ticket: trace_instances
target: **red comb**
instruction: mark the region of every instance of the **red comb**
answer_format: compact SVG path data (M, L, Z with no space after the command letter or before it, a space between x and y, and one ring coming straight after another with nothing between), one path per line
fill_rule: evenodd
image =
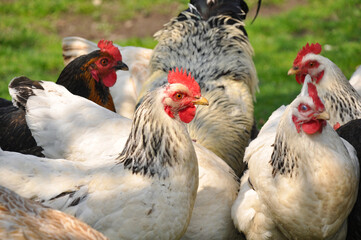
M301 62L303 57L309 53L320 54L322 49L321 45L318 43L309 45L309 43L307 43L298 53L298 54L293 63L293 65L297 65Z
M98 42L98 46L102 52L106 52L113 56L114 59L118 61L122 61L122 57L118 48L114 46L112 41L105 40L101 40Z
M180 72L178 68L175 69L177 70L170 70L168 74L168 83L171 84L176 83L180 83L188 87L188 88L194 96L199 96L201 95L201 91L199 85L191 75L191 73L190 72L188 76L186 71L181 68Z
M313 83L309 82L308 83L308 93L309 95L312 99L316 107L316 110L321 111L323 111L325 109L324 105L318 95L318 93L316 87Z

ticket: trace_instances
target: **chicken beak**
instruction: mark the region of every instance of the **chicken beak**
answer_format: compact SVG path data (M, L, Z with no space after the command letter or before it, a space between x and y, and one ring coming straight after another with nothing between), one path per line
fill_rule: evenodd
M316 116L316 119L323 120L329 120L330 118L330 116L328 112L326 111L324 111L322 112Z
M195 98L197 99L192 101L194 103L192 104L199 105L209 105L208 100L206 98L202 97L197 97L199 98Z
M116 63L118 64L113 67L117 70L119 70L128 71L129 69L127 65L121 61L119 61Z
M300 69L296 66L292 67L290 70L289 68L288 75L290 75L296 74L300 73Z

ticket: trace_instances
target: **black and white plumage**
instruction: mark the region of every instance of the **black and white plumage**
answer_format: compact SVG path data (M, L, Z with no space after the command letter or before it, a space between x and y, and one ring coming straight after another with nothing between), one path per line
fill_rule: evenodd
M107 159L99 159L98 165L87 162L80 162L58 159L38 158L34 156L2 151L0 153L0 183L24 197L31 198L75 216L101 232L111 239L155 239L179 239L184 233L188 225L195 200L198 184L198 163L192 141L182 121L195 111L194 104L206 104L204 98L200 98L199 86L183 82L170 84L150 92L146 95L145 100L135 113L132 127L123 151L119 149L120 156L111 156ZM83 107L98 106L86 99L74 96L73 101L88 101ZM60 97L64 94L70 94L63 87L62 92L49 91ZM87 117L96 119L105 116L89 115ZM34 89L35 94L39 95L42 90ZM57 109L59 115L65 114L61 109ZM106 117L116 114L103 109L109 113ZM119 123L117 118L108 122ZM37 100L30 97L27 103ZM179 94L183 96L182 100L177 100ZM91 131L91 128L78 130ZM98 126L111 128L111 123L107 126Z
M188 126L191 137L203 146L209 149L220 157L240 176L244 168L242 161L244 153L244 149L248 144L253 123L253 102L258 86L258 80L255 67L252 59L253 49L248 39L245 28L244 20L248 11L245 1L221 0L211 1L201 0L191 1L189 9L184 11L164 25L163 29L154 34L158 44L154 49L150 62L150 76L144 84L143 94L148 90L164 84L168 70L178 66L190 71L201 86L202 94L210 101L210 106L207 110L203 109L197 112L195 119Z
M359 177L359 163L354 149L350 144L339 137L332 127L324 121L329 117L325 111L325 107L318 97L316 88L310 81L309 75L306 80L301 93L289 106L278 109L270 118L261 130L257 138L251 142L246 151L245 160L250 168L241 179L241 187L239 195L232 209L232 216L238 229L246 234L247 239L342 239L346 238L347 222L347 217L356 201Z

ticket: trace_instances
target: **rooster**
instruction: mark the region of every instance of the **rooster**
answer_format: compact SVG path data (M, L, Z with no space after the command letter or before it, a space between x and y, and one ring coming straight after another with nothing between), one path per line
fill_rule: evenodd
M115 111L113 101L109 89L116 81L116 70L127 70L128 68L122 61L122 57L118 49L114 47L111 41L106 41L100 40L98 45L101 49L79 57L63 69L57 81L57 84L64 86L72 93L86 98L110 110ZM42 148L38 146L27 126L24 109L10 106L6 100L2 100L0 111L0 146L3 150L14 151L39 156L43 156L42 152ZM31 83L27 88L39 87L42 83ZM29 93L22 94L31 94L31 90ZM12 88L10 84L10 92Z
M75 216L101 232L111 239L179 239L185 232L189 222L194 204L198 185L198 163L192 141L184 125L194 118L197 104L208 104L206 99L202 97L199 86L190 75L180 71L171 71L168 75L168 84L149 92L135 113L130 133L123 149L119 149L116 156L101 163L97 166L80 162L58 159L39 158L34 156L4 151L0 153L0 183L24 197L30 197L50 206ZM87 102L85 108L96 104L82 98L75 96L78 100ZM50 83L44 84L44 89L32 89L35 95L47 88ZM95 121L102 116L88 115ZM102 109L111 115L115 113ZM33 101L31 96L28 101Z
M51 158L64 158L68 160L83 162L92 167L96 167L107 164L115 158L124 146L130 133L131 124L130 120L81 98L71 94L63 88L55 84L48 83L42 85L45 90L37 90L27 101L25 107L29 126L36 140L43 149L44 155ZM233 203L237 196L239 185L238 178L233 171L223 160L207 149L194 142L193 143L198 159L199 177L199 186L197 192L197 196L191 220L183 239L211 239L215 238L226 239L237 239L239 235L231 219L230 210ZM12 92L21 94L21 83ZM24 98L14 95L13 100ZM69 100L73 104L68 104Z
M88 240L106 240L107 238L99 232L91 228L86 224L71 216L60 211L45 207L43 205L22 197L10 190L0 185L0 238L10 240L33 240L44 239L65 240L69 239Z
M127 63L130 71L117 71L117 80L114 86L110 87L110 92L113 98L116 112L121 115L128 118L132 118L135 108L137 99L142 85L149 73L148 66L150 57L153 50L145 48L129 46L123 47L113 44L119 49L122 54L123 61ZM69 64L73 59L82 55L87 54L98 49L96 44L83 38L77 37L65 37L62 42L63 56L65 65Z
M251 142L246 151L244 160L248 163L249 169L242 178L240 193L232 209L232 216L237 227L246 235L247 239L342 239L346 238L347 218L356 199L359 179L359 163L354 149L350 144L339 137L332 127L326 121L329 117L324 105L318 95L316 87L311 81L311 77L307 74L301 93L288 107L284 107L276 111L270 118L261 130L257 138Z
M154 35L158 43L153 52L150 62L150 75L143 87L140 98L147 90L155 88L166 82L167 72L175 67L181 67L191 72L199 83L203 94L209 101L210 105L209 109L200 109L195 118L188 126L191 137L200 144L209 149L226 162L240 176L244 168L242 161L245 148L248 144L254 120L253 113L253 102L258 85L256 70L252 59L253 49L248 39L244 22L248 9L247 4L242 0L192 0L189 5L190 7L171 20L159 31Z
M320 55L322 48L319 43L309 45L308 42L298 53L298 54L294 61L293 66L288 72L289 75L294 74L296 75L296 79L298 83L302 84L307 74L311 76L312 80L316 83L317 88L320 98L324 101L326 109L330 114L330 118L329 123L337 128L338 125L342 125L354 119L361 118L361 97L349 82L337 65L327 58Z

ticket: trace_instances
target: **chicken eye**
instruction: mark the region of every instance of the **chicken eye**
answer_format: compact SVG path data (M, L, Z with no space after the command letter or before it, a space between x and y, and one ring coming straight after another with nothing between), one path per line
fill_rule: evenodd
M300 111L308 111L309 109L309 107L307 105L303 104L302 103L299 107Z
M102 66L107 66L108 64L108 59L104 58L103 59L102 58L100 62Z
M184 94L180 93L177 93L174 95L175 99L180 100L184 97Z

